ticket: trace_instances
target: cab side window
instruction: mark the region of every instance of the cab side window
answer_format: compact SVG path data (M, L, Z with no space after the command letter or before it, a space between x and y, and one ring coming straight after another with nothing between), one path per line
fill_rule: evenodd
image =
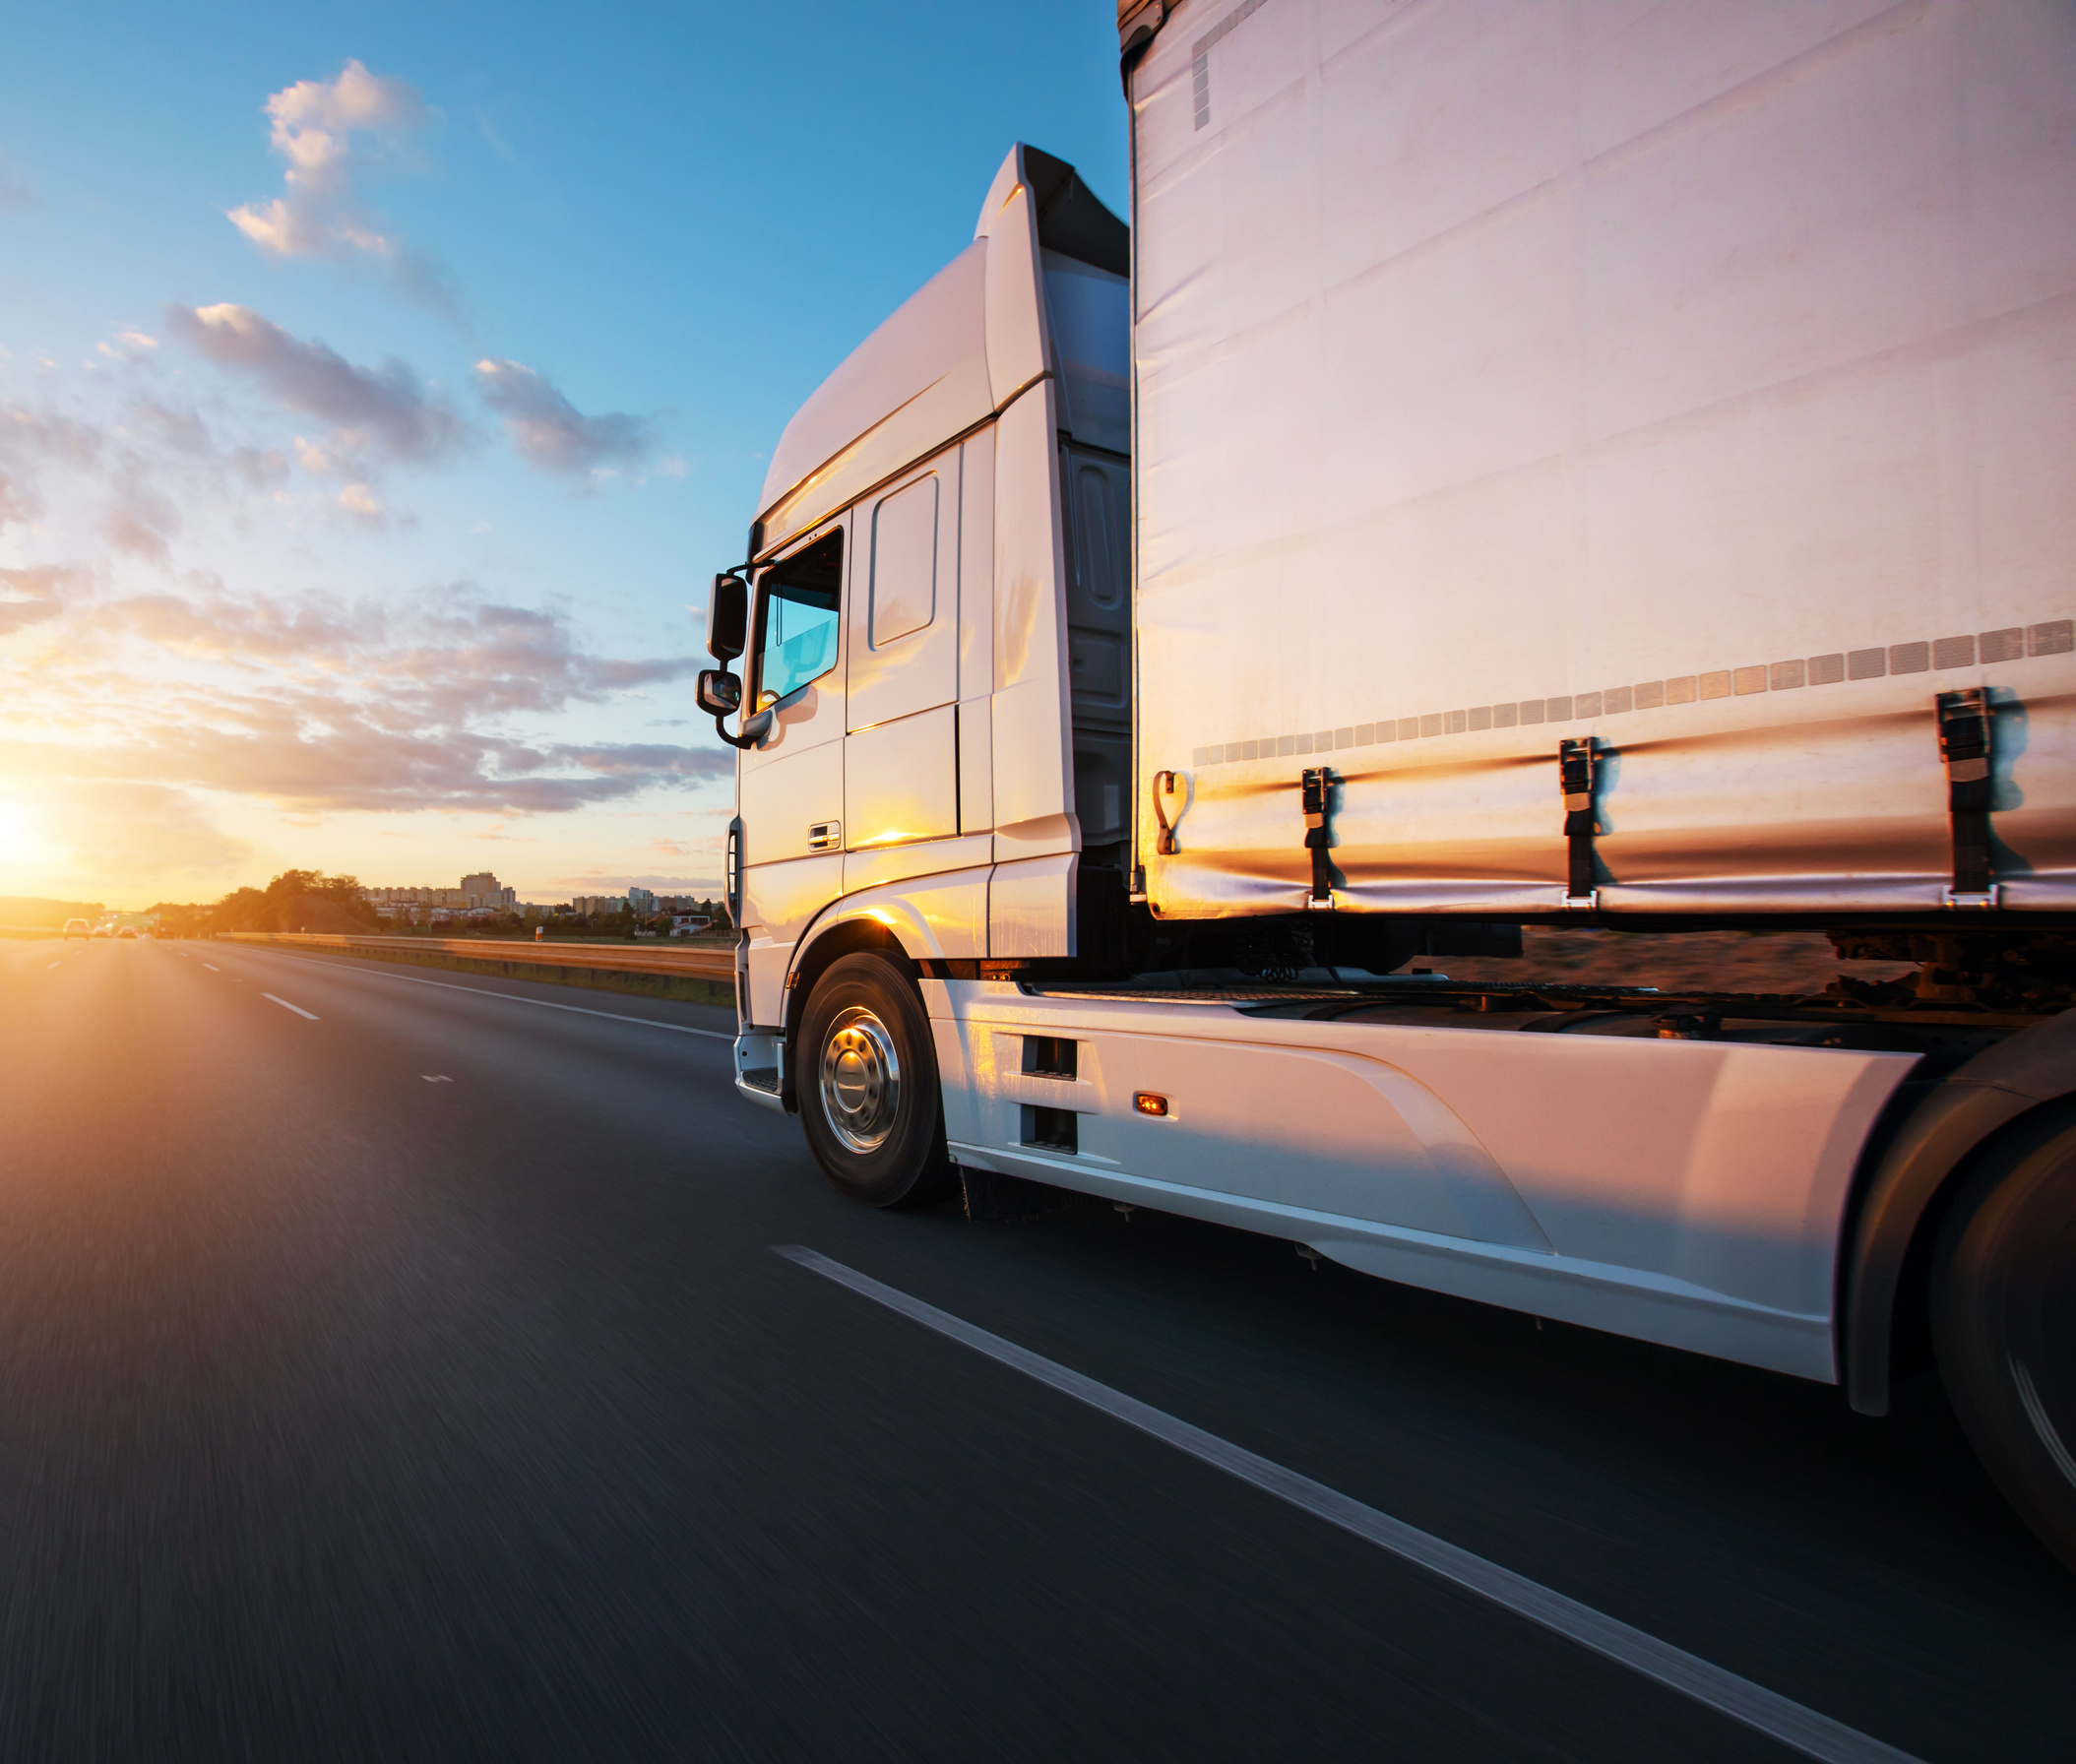
M874 651L927 627L934 621L935 607L938 477L932 472L879 502L873 517L873 557L869 642Z
M802 551L766 570L761 581L754 654L757 710L775 704L831 669L838 662L844 535L840 529Z

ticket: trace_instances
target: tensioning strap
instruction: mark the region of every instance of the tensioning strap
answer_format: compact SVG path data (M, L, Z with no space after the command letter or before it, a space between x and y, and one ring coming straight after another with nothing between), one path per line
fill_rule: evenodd
M1330 853L1331 840L1329 821L1333 778L1330 769L1305 769L1301 775L1301 799L1306 828L1305 843L1311 857L1311 902L1316 905L1332 905L1333 893Z
M1995 905L1995 886L1992 881L1989 825L1991 802L1991 722L1984 689L1971 688L1938 694L1936 704L1940 751L1948 773L1952 850L1952 877L1949 905Z
M1596 904L1595 819L1596 754L1593 736L1559 741L1560 782L1566 812L1564 831L1568 844L1567 906L1590 908Z

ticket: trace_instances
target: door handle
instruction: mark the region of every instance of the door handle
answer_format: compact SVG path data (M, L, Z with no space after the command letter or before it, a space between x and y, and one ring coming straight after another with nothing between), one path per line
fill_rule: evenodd
M810 825L808 832L808 846L811 850L826 850L839 848L842 840L842 824L838 821L827 821Z

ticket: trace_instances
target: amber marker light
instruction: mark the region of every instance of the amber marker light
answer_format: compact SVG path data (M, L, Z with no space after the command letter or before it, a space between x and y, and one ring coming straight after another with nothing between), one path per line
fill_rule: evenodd
M1134 1095L1134 1107L1140 1114L1157 1117L1166 1117L1169 1113L1169 1103L1166 1098L1153 1093L1139 1092Z

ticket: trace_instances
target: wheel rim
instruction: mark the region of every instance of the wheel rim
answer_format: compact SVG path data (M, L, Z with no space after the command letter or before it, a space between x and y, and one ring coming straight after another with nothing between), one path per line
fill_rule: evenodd
M826 1033L820 1060L820 1097L825 1117L835 1137L853 1153L868 1154L880 1148L892 1132L901 1097L901 1070L893 1035L872 1009L853 1005L837 1014Z

